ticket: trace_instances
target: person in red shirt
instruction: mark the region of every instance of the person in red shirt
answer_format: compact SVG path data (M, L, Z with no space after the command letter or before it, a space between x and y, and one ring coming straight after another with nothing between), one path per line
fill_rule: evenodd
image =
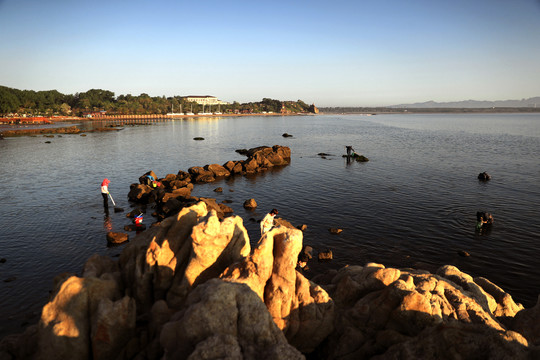
M103 199L103 203L105 210L108 210L108 194L109 196L108 186L110 182L106 177L101 184L101 192Z

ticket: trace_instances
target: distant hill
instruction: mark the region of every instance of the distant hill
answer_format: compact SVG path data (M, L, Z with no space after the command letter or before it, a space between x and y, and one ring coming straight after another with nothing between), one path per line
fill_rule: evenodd
M430 101L419 103L407 104L403 104L388 106L390 108L414 108L418 109L425 108L486 108L500 107L507 108L511 107L522 108L532 108L536 107L540 108L540 97L534 97L532 98L517 100L509 100L487 101L468 100L453 102L440 102Z

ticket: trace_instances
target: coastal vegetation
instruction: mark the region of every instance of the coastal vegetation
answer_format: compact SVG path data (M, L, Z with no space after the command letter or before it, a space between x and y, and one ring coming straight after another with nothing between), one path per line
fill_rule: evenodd
M268 98L264 98L259 102L240 103L236 101L230 104L206 105L203 109L203 105L188 101L182 96L167 97L163 96L151 96L145 93L138 95L124 94L116 96L114 92L108 90L94 89L73 94L63 94L55 90L41 91L21 90L0 86L0 117L12 114L31 116L51 116L55 115L70 116L83 116L90 113L99 112L104 112L110 115L147 115L160 114L164 115L170 112L190 112L199 113L205 111L228 113L260 113L264 112L283 113L297 113L310 111L310 106L301 100L293 101L282 101Z

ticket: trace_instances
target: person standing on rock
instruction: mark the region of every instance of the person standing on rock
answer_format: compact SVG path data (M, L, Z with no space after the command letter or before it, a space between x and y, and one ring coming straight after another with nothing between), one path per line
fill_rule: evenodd
M355 156L355 152L353 148L351 147L353 146L346 146L347 156L347 161L349 162L351 158L351 155Z
M108 211L108 194L109 196L108 186L110 182L111 181L106 178L105 178L102 183L101 186L101 191L103 199L103 205L105 210Z
M272 209L261 221L260 225L261 231L261 236L263 235L271 229L274 225L274 217L278 214L278 210L276 209Z

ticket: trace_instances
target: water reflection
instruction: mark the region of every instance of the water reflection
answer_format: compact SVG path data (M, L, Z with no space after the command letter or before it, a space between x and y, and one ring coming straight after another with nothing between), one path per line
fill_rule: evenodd
M113 227L113 225L111 217L109 215L108 210L106 210L106 215L105 213L103 227L106 231L112 231Z

